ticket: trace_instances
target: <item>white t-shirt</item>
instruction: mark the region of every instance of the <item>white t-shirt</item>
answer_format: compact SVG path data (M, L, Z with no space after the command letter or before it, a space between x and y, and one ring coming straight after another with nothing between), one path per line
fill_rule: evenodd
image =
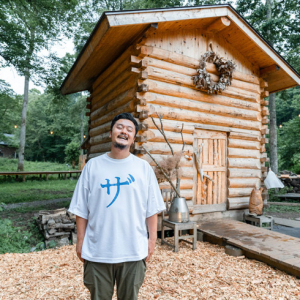
M126 159L114 159L105 154L88 161L82 172L74 192L69 209L71 213L88 220L82 250L82 258L93 262L116 263L141 260L148 255L148 243L146 221L147 218L164 210L165 206L154 172L149 163L131 154Z

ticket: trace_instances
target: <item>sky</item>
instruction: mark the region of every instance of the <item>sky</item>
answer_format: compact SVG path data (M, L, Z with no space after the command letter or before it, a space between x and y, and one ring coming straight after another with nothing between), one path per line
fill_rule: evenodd
M11 85L11 88L18 94L23 95L24 91L24 77L19 76L15 68L13 67L8 67L0 69L0 79L4 80ZM66 39L64 44L61 43L53 45L51 49L51 52L56 52L59 57L63 57L66 53L74 53L74 45L72 41L73 40L68 40ZM41 86L35 86L30 80L29 85L29 89L35 88L43 92L44 88Z

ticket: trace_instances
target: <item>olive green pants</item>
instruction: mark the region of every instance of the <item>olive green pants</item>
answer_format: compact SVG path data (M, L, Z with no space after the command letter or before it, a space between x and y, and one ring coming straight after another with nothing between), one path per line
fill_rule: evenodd
M91 294L91 300L111 300L113 295L115 281L117 286L117 294L118 300L137 300L139 290L144 280L146 268L146 264L145 259L138 261L113 264L91 262L85 260L84 267L84 284L89 290Z

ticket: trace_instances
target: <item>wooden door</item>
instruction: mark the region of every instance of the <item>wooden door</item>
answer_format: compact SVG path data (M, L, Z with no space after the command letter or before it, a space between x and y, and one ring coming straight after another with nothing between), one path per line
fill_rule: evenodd
M197 130L195 140L196 146L195 144L194 150L198 152L201 166L204 174L209 176L212 180L204 176L202 182L198 172L197 176L196 204L205 205L221 204L226 202L227 194L227 164L226 166L227 158L227 134L223 132L201 130Z

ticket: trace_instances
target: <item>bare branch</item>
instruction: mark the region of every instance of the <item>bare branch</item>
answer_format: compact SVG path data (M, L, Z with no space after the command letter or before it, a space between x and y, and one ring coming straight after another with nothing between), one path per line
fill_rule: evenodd
M179 198L180 198L180 195L176 188L172 182L169 177L164 171L155 159L145 147L146 146L142 145L143 148L151 158L166 178L168 182L169 182L173 189L176 193Z
M185 144L183 136L183 131L184 123L182 123L182 128L180 134L181 132L182 142L183 142L182 153L184 150Z
M160 121L161 126L161 130L155 122L153 117L151 115L151 118L154 124L159 131L163 136L164 138L171 150L172 155L174 156L174 152L164 132L163 126L162 119L164 115L159 115L157 112L157 115Z

